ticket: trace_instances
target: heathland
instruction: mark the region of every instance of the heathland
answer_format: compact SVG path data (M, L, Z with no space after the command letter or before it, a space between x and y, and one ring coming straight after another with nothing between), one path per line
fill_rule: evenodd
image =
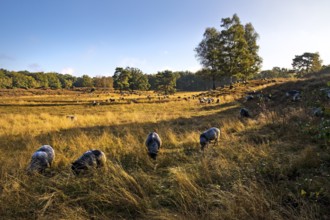
M122 95L106 90L84 90L78 91L56 90L0 90L0 211L2 219L298 219L329 219L330 191L330 153L329 149L330 123L330 107L327 95L329 78L254 80L213 91L188 93L181 92L165 97L152 92L143 92ZM75 176L70 169L72 162L88 149L101 149L108 158L105 168L80 176ZM56 157L52 166L43 174L27 175L26 168L34 151L45 143L50 145L56 150ZM221 137L218 145L210 145L201 154L198 135L210 127L220 127ZM144 141L150 131L158 131L163 143L156 161L149 159ZM291 90L300 90L301 96L299 100L294 100L285 93ZM239 111L243 106L250 111L251 118L240 118ZM199 97L219 99L220 103L200 103ZM312 113L317 107L323 112L316 116ZM254 99L246 100L247 93L254 94Z

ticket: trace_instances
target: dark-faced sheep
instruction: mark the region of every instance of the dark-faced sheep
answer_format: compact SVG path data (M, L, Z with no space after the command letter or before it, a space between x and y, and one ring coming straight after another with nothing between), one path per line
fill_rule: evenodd
M55 157L55 152L53 148L49 145L42 145L37 151L36 150L32 156L32 158L27 170L29 173L36 172L42 173L47 169L45 168L51 167L51 165Z
M102 151L98 150L91 150L87 151L80 157L75 161L73 162L71 167L73 171L76 175L78 175L83 172L93 169L102 167L105 165L106 161L106 157L104 153Z
M149 156L153 159L156 160L158 153L159 149L161 146L162 142L159 136L156 132L153 132L149 133L145 142L145 144L147 148Z
M215 127L213 127L209 129L208 130L203 132L200 136L200 140L201 150L203 151L205 147L207 147L210 142L213 141L214 141L214 145L219 142L218 141L220 136L220 129Z
M243 117L250 117L250 115L249 111L245 108L241 108L240 111L240 116Z

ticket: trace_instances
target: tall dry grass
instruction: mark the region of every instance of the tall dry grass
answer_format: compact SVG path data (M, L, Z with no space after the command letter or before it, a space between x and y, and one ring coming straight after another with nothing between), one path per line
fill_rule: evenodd
M23 101L21 106L1 106L0 131L0 213L4 219L180 219L312 219L323 218L326 213L319 202L301 194L301 189L324 198L328 195L326 189L318 188L319 184L299 185L301 181L296 173L301 168L317 167L321 162L317 163L311 147L301 151L297 146L300 142L299 135L288 134L284 131L296 129L298 125L292 122L292 118L306 118L303 111L298 108L293 112L285 113L269 109L251 119L242 119L238 117L239 103L236 97L227 95L220 104L202 105L196 100L159 103L128 104L99 106L82 105L72 106L26 106ZM70 164L88 149L99 149L105 152L108 159L105 168L89 174L77 177L71 173ZM33 152L42 144L50 144L56 150L56 157L52 168L47 170L45 174L30 176L26 174L25 170ZM199 134L213 125L221 128L221 141L217 146L210 145L203 155L199 149ZM148 157L144 143L147 134L154 129L158 132L163 141L159 156L155 162ZM65 117L70 113L76 116L75 121ZM47 102L51 102L53 98L49 97ZM10 112L10 108L17 109Z

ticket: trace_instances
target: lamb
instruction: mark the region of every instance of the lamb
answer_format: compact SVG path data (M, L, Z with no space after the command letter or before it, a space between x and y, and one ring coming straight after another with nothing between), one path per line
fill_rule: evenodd
M159 136L156 132L153 132L149 133L145 142L145 144L147 148L149 156L153 159L156 160L159 149L161 147L162 143L162 142Z
M203 132L200 136L200 140L201 150L203 151L205 147L207 147L209 143L213 140L214 140L214 146L217 143L220 136L220 129L215 127L213 127L209 129L208 130Z
M71 168L76 175L78 175L81 173L91 169L98 168L105 166L106 161L106 157L105 155L102 151L98 150L88 150L80 157L74 162L72 164Z
M52 166L51 165L55 157L55 152L53 148L49 145L42 145L38 150L33 153L31 161L27 169L28 172L31 173L33 172L44 173L45 169Z

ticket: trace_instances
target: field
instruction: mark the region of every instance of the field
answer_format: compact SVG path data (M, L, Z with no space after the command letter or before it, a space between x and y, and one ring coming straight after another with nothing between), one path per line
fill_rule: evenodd
M0 210L2 219L298 219L330 219L330 160L329 139L330 133L329 100L320 88L326 88L330 78L293 80L277 79L273 81L252 81L247 84L235 84L233 89L226 87L213 92L177 93L169 97L158 96L152 92L122 96L105 90L88 91L24 90L1 90L0 109ZM108 160L105 168L86 175L76 176L70 171L71 163L88 149L99 149L105 152ZM27 175L26 168L33 152L43 144L49 144L56 150L54 165L43 174ZM199 143L199 134L212 126L221 128L221 138L218 145L211 145L201 154ZM164 141L156 162L149 158L144 143L146 136L155 129ZM272 95L270 100L256 98L250 101L244 101L245 93L254 91ZM302 90L302 99L294 103L284 92L293 89ZM220 103L201 104L194 96L220 98ZM239 118L239 110L243 106L251 111L252 118ZM313 116L312 107L321 107L325 109L323 118ZM110 103L109 99L117 100Z

